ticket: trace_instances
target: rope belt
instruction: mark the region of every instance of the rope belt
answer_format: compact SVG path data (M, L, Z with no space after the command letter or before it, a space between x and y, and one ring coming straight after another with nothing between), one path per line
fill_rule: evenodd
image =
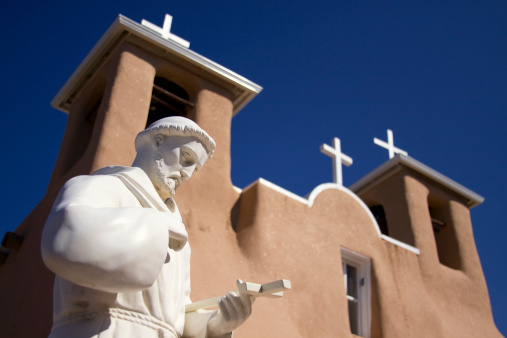
M169 338L178 337L178 335L173 327L165 322L158 319L152 316L133 311L117 308L110 308L106 311L99 311L80 313L69 315L56 320L53 324L52 330L54 330L58 327L67 324L78 321L89 320L99 317L106 317L115 318L138 324L159 331L159 338Z

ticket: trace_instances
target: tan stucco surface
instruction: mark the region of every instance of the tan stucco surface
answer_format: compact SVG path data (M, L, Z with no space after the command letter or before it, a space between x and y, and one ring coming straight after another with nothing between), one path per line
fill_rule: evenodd
M169 78L185 88L196 107L188 115L214 138L218 146L215 155L200 172L178 190L176 200L188 230L192 253L192 299L197 300L217 296L234 289L236 278L261 283L283 278L291 280L293 288L280 299L259 299L255 302L253 316L236 332L235 337L351 337L349 325L340 246L371 258L372 298L372 337L501 337L493 322L487 289L475 246L468 208L458 198L405 168L360 196L367 203L381 203L385 208L395 238L419 249L419 255L381 239L367 209L347 192L334 189L325 190L317 196L311 207L257 181L239 194L231 183L230 135L232 112L231 94L218 83L203 79L197 74L147 51L133 43L125 42L96 73L74 101L57 163L46 195L39 205L15 231L26 238L19 252L11 254L5 265L0 268L0 332L9 337L45 337L51 325L52 274L42 265L39 250L40 234L53 200L64 182L75 175L86 174L106 165L130 165L135 157L134 138L146 123L153 79L156 74ZM460 269L454 269L440 263L428 209L429 194L448 203L449 216L454 228ZM103 95L94 123L86 119L91 103L100 101L101 91Z

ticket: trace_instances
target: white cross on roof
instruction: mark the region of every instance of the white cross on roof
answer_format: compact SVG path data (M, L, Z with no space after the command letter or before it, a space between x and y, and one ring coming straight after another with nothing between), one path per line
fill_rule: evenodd
M384 148L388 149L389 153L389 157L390 159L394 157L397 153L407 156L408 154L407 152L401 149L394 146L393 134L392 130L388 129L387 130L387 139L388 137L387 143L379 139L375 138L374 139L374 143Z
M343 187L342 172L342 163L348 166L352 165L353 161L350 157L342 153L341 152L341 144L339 139L335 137L333 140L333 147L326 144L322 144L320 148L321 152L333 158L333 181Z
M171 28L172 22L172 16L166 13L164 23L162 28L161 28L151 23L144 19L142 19L141 24L146 27L160 34L164 39L171 40L189 49L190 44L189 42L169 32Z

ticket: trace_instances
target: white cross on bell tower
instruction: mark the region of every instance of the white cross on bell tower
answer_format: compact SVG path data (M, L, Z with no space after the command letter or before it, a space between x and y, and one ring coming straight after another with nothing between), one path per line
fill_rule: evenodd
M342 170L342 163L348 166L352 165L353 161L350 157L346 155L341 152L341 146L340 139L335 137L333 140L333 145L332 147L326 144L322 144L320 148L321 152L333 158L333 181L343 187Z
M161 28L151 23L144 19L142 19L141 24L146 27L160 34L164 39L171 40L187 48L190 46L190 42L187 41L169 32L171 28L172 22L172 16L166 13L164 23L162 28Z
M394 146L393 134L392 130L388 129L387 130L387 139L388 137L387 143L379 139L375 138L374 139L374 143L384 148L388 149L389 153L389 157L390 159L394 157L397 153L407 156L409 156L407 152L401 149Z

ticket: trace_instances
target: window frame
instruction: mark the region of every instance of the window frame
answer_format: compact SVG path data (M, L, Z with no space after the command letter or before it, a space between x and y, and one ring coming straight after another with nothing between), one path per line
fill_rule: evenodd
M371 259L345 248L341 247L342 267L342 271L344 279L345 292L347 300L347 309L349 306L349 301L357 302L358 306L358 333L352 333L364 337L369 338L371 329ZM357 274L357 282L358 297L355 299L347 294L348 280L347 282L346 264L356 268Z

